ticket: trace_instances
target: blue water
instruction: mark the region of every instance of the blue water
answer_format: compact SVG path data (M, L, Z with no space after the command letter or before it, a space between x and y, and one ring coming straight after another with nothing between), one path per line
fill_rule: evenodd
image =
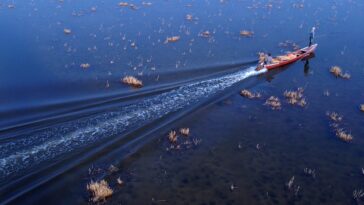
M335 204L362 203L351 196L354 189L364 189L361 183L362 152L363 118L358 106L364 103L363 85L364 65L363 59L364 2L351 0L327 1L151 1L151 5L136 1L130 1L137 9L119 6L119 1L0 1L0 149L0 202L27 203L51 202L58 203L87 203L88 194L85 188L91 176L86 177L88 168L96 166L106 169L111 162L121 168L120 173L127 181L123 189L110 182L117 191L108 203L124 202L129 204L160 203L150 199L185 204ZM270 52L275 55L289 51L291 47L281 47L278 43L290 40L302 47L307 45L309 31L313 25L317 27L316 41L319 45L315 56L309 60L309 68L300 62L286 68L264 74L252 71L259 51ZM167 143L165 137L169 130L187 125L202 141L201 145L174 155L164 150ZM336 111L344 116L343 127L354 135L353 143L346 144L337 139L326 116L326 111ZM284 103L283 91L304 86L308 105L304 110ZM262 105L271 94L280 97L283 104L281 111L272 111ZM239 89L251 89L263 93L263 100L249 101L239 95ZM142 80L145 87L134 89L120 82L125 75L132 75ZM352 75L350 80L337 79L329 73L329 67L337 65ZM306 165L315 168L319 174L314 185L308 179L299 176ZM297 196L286 190L285 186L293 174L303 190ZM118 177L103 172L91 177L97 179L103 177L113 182ZM160 170L181 171L180 175L164 177ZM180 36L180 40L174 43L164 43L167 37ZM254 31L250 38L240 36L240 30ZM243 157L235 149L238 143L243 143ZM230 193L230 183L237 183L237 191ZM254 148L259 143L263 145L263 155ZM208 30L212 35L206 39L199 34ZM137 170L138 176L128 175L129 170ZM79 66L83 63L89 63L91 67L84 69ZM206 178L194 174L201 169ZM186 20L187 13L193 16L193 21ZM71 34L65 34L63 29L71 29ZM258 156L262 155L257 162L249 163ZM331 96L323 95L328 90ZM301 136L292 141L292 136Z

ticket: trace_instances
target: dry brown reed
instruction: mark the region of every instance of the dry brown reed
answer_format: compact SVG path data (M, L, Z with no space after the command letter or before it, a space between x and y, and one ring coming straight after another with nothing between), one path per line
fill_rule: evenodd
M127 76L123 78L122 81L124 83L136 88L139 88L143 86L143 84L141 80L139 80L136 78L132 76Z

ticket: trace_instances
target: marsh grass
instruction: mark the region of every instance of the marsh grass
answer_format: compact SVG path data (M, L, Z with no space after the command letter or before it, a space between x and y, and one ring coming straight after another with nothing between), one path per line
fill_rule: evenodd
M190 131L190 129L188 128L180 128L180 130L179 130L181 134L187 137L189 135Z

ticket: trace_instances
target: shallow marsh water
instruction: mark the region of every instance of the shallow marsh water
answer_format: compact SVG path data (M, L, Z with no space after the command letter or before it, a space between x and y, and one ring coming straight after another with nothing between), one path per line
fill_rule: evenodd
M1 202L29 204L50 203L54 204L89 203L89 196L85 184L105 177L115 192L105 203L112 204L357 204L352 195L354 190L364 189L364 177L360 170L364 166L363 133L364 117L358 106L364 102L363 84L364 70L362 34L364 30L364 4L360 1L337 1L333 2L301 1L157 1L146 7L139 1L132 1L139 9L120 8L117 1L104 2L94 1L83 2L65 1L0 1L0 9L2 33L0 50L1 92L0 146ZM246 72L254 63L257 51L269 51L278 54L288 49L279 47L280 42L291 40L304 47L308 32L313 25L318 27L316 42L320 44L315 56L309 60L309 68L300 62L282 69L259 75ZM190 127L191 137L202 141L189 149L169 150L167 135L169 130ZM334 111L344 115L342 127L352 133L354 139L350 144L339 141L331 127L326 111ZM305 108L291 106L284 100L283 91L303 87L308 104ZM120 83L120 78L127 74L135 75L143 80L145 87L136 91ZM329 74L329 67L337 64L352 75L350 80L338 79ZM262 104L271 95L280 97L283 109L276 111ZM262 99L250 100L238 95L241 88L262 93ZM179 34L182 40L164 45L165 38ZM239 37L239 30L253 30L253 38ZM288 190L286 184L295 175L293 187L300 190ZM120 170L112 174L106 170L112 163ZM213 36L206 39L198 35L207 29ZM315 169L315 178L304 173L305 168ZM90 63L90 69L80 69L80 63ZM119 177L126 183L119 187L115 180ZM191 13L195 19L191 22L184 18ZM66 27L72 30L70 35L63 34Z

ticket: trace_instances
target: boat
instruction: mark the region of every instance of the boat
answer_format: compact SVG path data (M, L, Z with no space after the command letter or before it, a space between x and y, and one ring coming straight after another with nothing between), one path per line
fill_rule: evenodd
M265 66L257 66L256 70L260 70L264 68L268 69L266 70L271 70L277 68L290 64L307 57L313 54L318 45L319 44L313 44L313 45L303 48L293 52L287 53L286 55L278 56L272 59L272 63L264 65Z

